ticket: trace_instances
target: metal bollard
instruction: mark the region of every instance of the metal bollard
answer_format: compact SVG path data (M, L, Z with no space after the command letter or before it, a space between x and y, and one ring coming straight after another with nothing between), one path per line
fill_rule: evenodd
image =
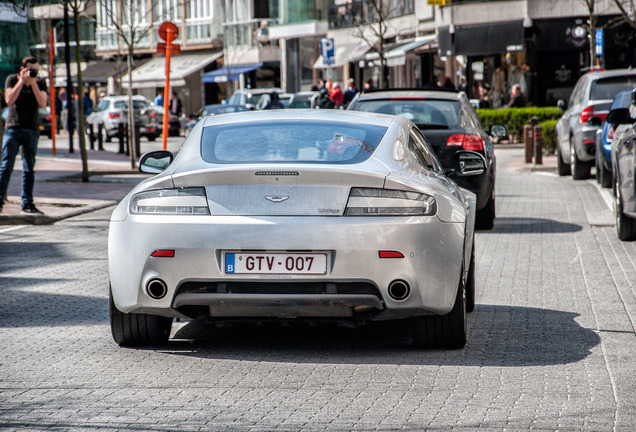
M99 125L98 123L97 134L98 150L104 150L103 145L103 134L102 130L103 128L103 124L100 123Z
M542 125L538 124L534 126L533 131L534 155L535 161L535 165L542 165L543 140L542 135Z
M524 139L525 159L525 163L532 163L533 143L533 128L531 124L526 124L523 128Z
M119 149L118 153L123 154L125 153L124 136L124 125L120 124L118 128Z
M90 123L87 125L89 138L90 148L92 150L94 149L95 137L93 124Z

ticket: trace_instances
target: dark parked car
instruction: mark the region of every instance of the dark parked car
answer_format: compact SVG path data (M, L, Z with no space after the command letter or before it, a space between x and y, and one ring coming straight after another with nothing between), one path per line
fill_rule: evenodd
M52 126L51 128L52 121L51 112L49 107L39 107L39 116L40 126L39 124L40 135L46 135L49 139L52 138ZM8 112L9 108L5 107L2 111L1 115L4 122L6 122L8 116Z
M142 129L152 131L154 132L154 136L148 135L149 141L153 141L155 137L162 134L163 126L163 117L164 109L162 106L150 105L142 110L139 118ZM181 123L179 117L171 112L169 118L169 132L168 136L180 136L181 128Z
M185 135L187 136L192 129L200 119L209 115L214 115L239 112L251 110L244 105L216 104L210 104L202 107L197 113L191 114L185 126Z
M422 90L396 89L394 90L368 90L363 93L357 93L347 109L395 115L407 118L415 123L432 147L445 170L450 170L454 167L455 153L461 150L476 151L486 159L486 169L482 175L456 178L457 184L477 194L477 205L476 226L481 229L492 229L495 217L495 186L496 162L490 134L485 132L475 111L465 93L445 90ZM507 135L506 127L496 124L491 129L493 135L502 137Z
M612 173L611 150L611 145L617 125L604 120L602 127L597 131L595 140L596 146L595 155L596 177L597 182L603 187L608 188L612 186ZM631 102L632 90L625 90L618 93L614 98L609 111L619 108L628 108Z
M620 240L627 241L636 239L636 189L634 185L634 173L636 169L636 90L631 95L631 102L629 108L617 108L610 111L607 117L608 122L617 125L611 148L612 171L614 199L614 207L617 235Z
M572 92L567 108L556 125L558 174L562 176L572 174L573 179L577 180L589 178L591 166L595 163L595 155L596 147L595 143L596 133L604 121L613 98L619 91L636 88L636 70L624 69L610 71L594 70L585 74L579 79ZM561 99L558 103L560 108L566 109L565 102Z

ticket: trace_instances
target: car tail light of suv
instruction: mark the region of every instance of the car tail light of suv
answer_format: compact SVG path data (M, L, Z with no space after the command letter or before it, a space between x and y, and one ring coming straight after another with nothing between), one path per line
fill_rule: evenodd
M479 151L484 150L484 141L479 135L471 134L454 134L448 137L447 146L454 146L461 147L465 150L472 151Z
M580 123L583 124L588 123L588 121L594 117L600 118L600 123L606 120L607 115L607 111L595 111L595 105L590 105L581 111L580 116Z

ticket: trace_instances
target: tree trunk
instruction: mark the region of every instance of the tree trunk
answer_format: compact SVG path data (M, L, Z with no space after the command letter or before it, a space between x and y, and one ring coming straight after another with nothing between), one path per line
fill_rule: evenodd
M137 165L136 160L137 158L135 146L136 139L133 101L132 98L133 94L132 83L133 83L132 74L133 46L128 46L128 53L127 65L128 73L128 87L127 91L128 99L128 144L131 166L132 169L136 169Z
M78 126L78 135L80 151L82 163L82 182L89 182L89 176L87 155L86 144L84 108L83 93L84 93L81 66L81 53L80 40L79 23L80 19L79 12L79 2L74 4L73 11L74 24L76 43L76 54L78 89L78 108L77 112Z

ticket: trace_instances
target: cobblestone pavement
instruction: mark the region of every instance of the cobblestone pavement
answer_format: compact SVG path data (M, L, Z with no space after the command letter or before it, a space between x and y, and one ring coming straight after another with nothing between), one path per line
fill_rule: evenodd
M115 431L298 431L497 430L636 431L636 243L623 243L617 240L605 195L590 181L575 182L544 171L533 172L521 162L522 150L498 151L497 220L493 231L476 234L477 308L469 317L469 343L463 351L413 350L404 323L379 324L356 329L294 325L241 325L213 328L200 322L177 322L170 344L157 349L122 349L112 342L108 325L106 235L111 207L46 226L0 227L0 430Z

